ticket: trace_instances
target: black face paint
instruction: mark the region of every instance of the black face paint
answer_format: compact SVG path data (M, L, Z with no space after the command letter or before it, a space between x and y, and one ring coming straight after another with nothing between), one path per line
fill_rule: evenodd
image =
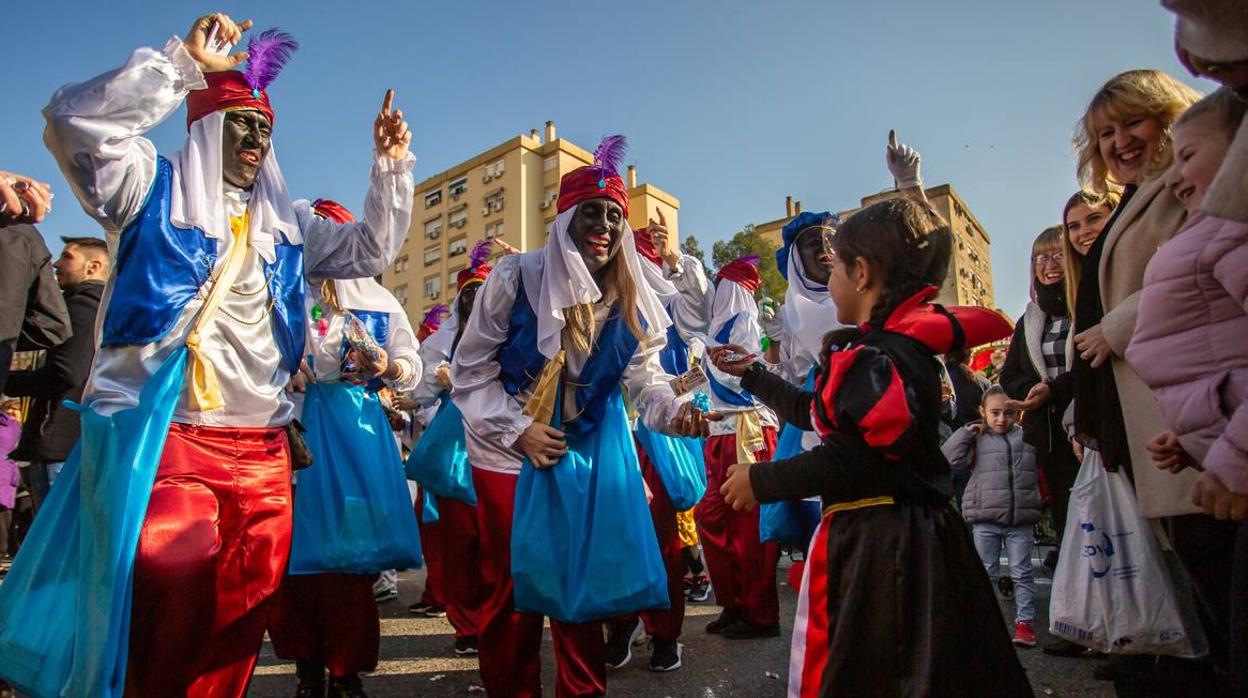
M222 161L223 177L225 181L235 186L246 189L254 185L262 164L270 149L272 125L268 118L258 110L249 109L229 111L224 114L222 141Z
M619 249L625 218L622 207L610 198L598 198L580 202L569 225L569 235L591 274L600 271L615 255Z
M472 283L462 289L459 293L457 303L457 313L461 326L466 323L472 312L478 292L482 284L480 283Z
M830 275L821 228L808 228L799 233L795 244L806 276L809 280L820 285L826 285Z

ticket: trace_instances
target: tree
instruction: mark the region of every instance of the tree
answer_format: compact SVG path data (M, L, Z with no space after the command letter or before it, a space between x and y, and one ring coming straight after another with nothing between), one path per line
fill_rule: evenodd
M688 235L681 244L680 247L682 253L693 257L706 266L706 259L705 254L701 248L699 242L693 235Z
M747 255L759 255L758 269L763 283L756 295L763 294L782 303L787 286L775 263L775 256L778 246L757 232L753 224L748 224L745 228L734 235L730 240L715 242L713 246L712 257L716 269L720 268L740 257Z

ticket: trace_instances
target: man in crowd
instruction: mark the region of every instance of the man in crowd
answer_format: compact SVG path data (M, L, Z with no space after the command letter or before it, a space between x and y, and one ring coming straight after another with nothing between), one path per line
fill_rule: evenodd
M69 312L72 334L65 342L48 350L41 368L12 373L5 393L11 396L32 398L19 445L12 455L17 460L30 463L23 471L24 483L31 495L32 506L36 513L62 465L79 438L80 420L78 413L64 406L63 400L80 401L95 353L94 329L104 287L109 271L108 247L103 239L91 237L63 238L64 247L60 257L52 266Z

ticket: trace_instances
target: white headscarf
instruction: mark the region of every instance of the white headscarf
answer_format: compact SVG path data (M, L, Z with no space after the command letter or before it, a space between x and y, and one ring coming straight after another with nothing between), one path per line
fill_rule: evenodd
M537 317L537 348L545 357L554 358L561 346L561 333L565 323L564 310L577 305L599 301L602 294L568 232L568 227L578 207L573 207L557 215L548 230L548 242L542 249L521 256L520 265L525 291ZM624 220L619 238L617 255L622 256L635 283L638 309L649 337L662 336L671 322L657 294L646 280L641 265L641 259L635 247L632 230Z
M393 295L372 277L359 278L347 280L341 279L333 280L340 307L345 309L365 311L397 313L405 313L404 309Z
M192 122L185 148L171 156L170 160L174 167L170 214L173 224L183 227L198 227L209 236L225 244L220 259L232 241L225 205L222 154L224 112L217 111ZM300 244L302 240L294 209L276 157L275 147L271 144L251 192L248 207L251 244L267 262L274 261L275 234L282 233L291 244Z
M788 257L788 285L785 297L785 303L781 311L785 336L782 341L790 344L790 357L799 363L798 370L808 370L810 365L818 361L824 335L831 330L843 327L837 318L837 309L825 286L812 281L805 273L799 251L793 248Z
M673 283L665 276L661 265L656 265L648 259L640 258L640 265L645 282L655 293L665 308L678 297L678 292Z

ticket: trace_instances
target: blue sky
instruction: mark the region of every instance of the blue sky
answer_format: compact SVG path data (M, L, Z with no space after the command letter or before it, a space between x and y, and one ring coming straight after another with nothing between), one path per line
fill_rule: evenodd
M216 10L294 33L303 46L270 91L277 113L275 147L294 195L327 196L358 208L367 186L372 121L385 88L392 87L414 131L417 181L553 118L561 135L591 149L605 133L626 133L640 176L681 198L681 233L698 235L705 249L749 223L779 218L788 193L810 210L849 208L861 197L892 185L882 159L889 127L922 152L926 183L951 182L992 236L997 303L1016 316L1026 302L1029 241L1059 217L1062 204L1076 188L1070 134L1090 95L1111 75L1128 68L1158 67L1208 92L1183 72L1172 52L1172 18L1152 0L1052 0L1045 2L750 2L691 0L679 2L340 2L86 2L14 3L5 12L6 85L0 132L0 167L53 183L56 207L41 228L55 251L61 235L100 234L97 226L81 212L43 145L41 109L56 87L121 65L131 49L183 34L197 15ZM163 153L178 149L185 134L181 111L149 135Z

